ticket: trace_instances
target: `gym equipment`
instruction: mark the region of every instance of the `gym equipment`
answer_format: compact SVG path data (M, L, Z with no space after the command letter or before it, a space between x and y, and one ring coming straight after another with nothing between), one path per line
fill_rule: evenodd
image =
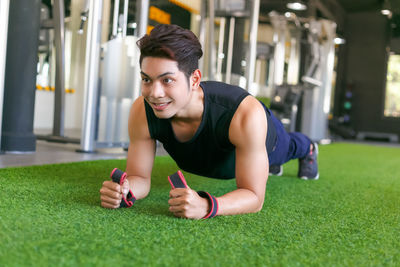
M186 181L181 171L177 171L177 172L169 176L168 175L168 179L170 183L172 188L188 188Z
M110 176L113 182L120 184L122 186L127 176L127 174L119 169L118 168L114 168ZM122 200L120 204L120 208L123 207L124 207L128 208L132 206L136 200L136 198L131 190L130 189L126 197L123 194L122 199Z
M293 14L289 17L281 15L276 12L270 12L269 15L274 31L274 53L273 66L271 71L273 74L272 88L280 90L279 86L287 84L291 86L295 85L299 86L301 92L301 102L292 108L297 110L300 115L296 130L305 134L312 140L318 141L327 139L328 117L330 109L330 102L332 86L334 59L334 44L333 40L336 35L336 25L334 22L322 19L317 20L313 18L299 20ZM285 38L289 32L291 43L291 47L287 70L286 73L284 68L286 43Z
M137 38L134 36L119 36L102 45L103 54L100 71L101 83L99 93L97 132L97 144L98 148L101 144L110 145L128 147L129 140L127 123L129 114L129 110L134 100L139 96L138 89L136 94L132 88L140 88L140 80L138 76L140 72L137 62L139 61L138 57L140 53L136 45Z
M45 37L50 34L44 30L54 29L55 60L55 85L54 108L53 129L51 135L36 135L37 139L44 140L51 142L70 143L79 144L80 140L76 138L72 138L66 137L64 133L65 123L65 71L66 73L65 64L65 4L64 0L55 0L52 6L53 19L42 18L41 25L44 36ZM46 40L49 44L46 45L50 46L50 41ZM51 50L49 47L47 49Z
M319 39L319 63L312 77L317 81L321 82L320 86L310 83L311 79L306 79L311 87L310 90L304 90L301 111L302 116L301 125L301 131L313 140L318 141L328 139L328 118L330 110L332 83L334 68L335 49L333 40L336 35L336 23L326 20L320 20L316 21L310 20L310 31L318 35ZM312 62L310 66L312 67Z
M398 135L394 133L375 132L365 131L360 131L362 132L358 132L356 136L357 140L376 140L387 141L391 143L397 143L399 142Z
M203 217L203 219L212 218L216 216L218 211L218 202L216 198L212 195L207 192L203 191L197 191L200 197L205 198L207 199L211 208L209 212L206 216ZM173 189L178 188L188 188L188 186L184 177L181 171L179 169L177 172L167 177Z
M228 34L227 36L228 40L225 58L226 58L225 83L236 84L232 76L232 67L236 67L235 62L237 58L232 56L236 47L234 39L240 40L241 46L245 43L242 37L235 38L235 31L239 28L238 23L244 25L244 21L238 22L238 18L249 18L249 34L247 39L249 49L245 59L247 61L245 74L246 78L246 84L242 86L248 90L253 86L255 73L255 67L257 48L257 35L260 4L260 0L243 1L245 0L235 0L231 1L223 0L211 0L207 1L201 1L201 15L199 40L205 49L205 55L204 60L207 62L200 61L200 65L207 80L215 80L222 81L222 51L224 46L223 42L225 38L225 29ZM214 20L216 17L221 19L219 34L218 49L218 60L215 58L217 54L214 37L215 27ZM204 31L207 18L209 22L206 34Z
M6 1L0 1L0 152L1 150L1 139L2 125L3 107L4 85L5 71L6 55L7 41L8 25L9 7L10 1L8 0L4 0Z
M321 31L321 25L315 21L313 19L310 23L310 29L307 35L307 39L310 47L310 51L309 56L312 59L305 74L301 77L302 82L311 86L321 87L323 84L317 76L317 72L320 67L321 61L321 48L319 44L319 35Z
M128 147L129 139L118 133L126 133L120 122L124 119L117 115L124 114L125 106L129 106L128 101L134 101L140 94L140 75L137 70L135 76L130 75L133 67L137 68L137 60L138 54L134 51L132 51L134 38L139 38L144 35L147 25L149 2L148 0L136 1L136 5L141 8L137 9L139 21L138 26L139 31L136 37L126 38L124 29L127 25L120 25L122 30L122 35L105 44L101 44L101 35L100 33L102 17L103 1L93 0L89 0L89 11L86 48L85 69L85 80L84 85L85 89L84 110L82 125L81 146L80 152L94 152L97 148ZM119 75L114 77L114 81L123 75L127 75L119 82L124 82L124 88L111 92L111 87L105 88L105 83L112 81L109 73L104 73L100 69L104 70L113 66L119 68L126 68ZM124 18L121 23L126 23L127 9L128 0L124 3ZM118 35L116 32L116 15L114 18L113 35ZM123 63L115 61L115 56L126 59ZM118 13L114 5L114 14ZM125 88L131 88L130 92L126 91ZM134 80L133 85L130 80ZM121 53L113 53L117 51ZM101 52L105 52L103 56ZM106 74L109 76L101 76ZM127 54L129 58L125 57ZM114 124L107 124L110 122Z
M296 126L298 107L299 102L301 98L302 92L300 88L296 86L283 85L276 87L275 95L271 99L270 109L273 111L277 118L279 118L287 131L292 132L296 131Z

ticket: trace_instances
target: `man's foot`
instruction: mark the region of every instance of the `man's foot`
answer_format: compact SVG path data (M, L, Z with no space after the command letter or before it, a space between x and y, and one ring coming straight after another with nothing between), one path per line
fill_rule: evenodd
M283 172L283 166L281 165L270 165L269 168L269 174L272 175L278 176L282 176Z
M318 154L318 147L317 143L312 143L312 149L310 149L310 152L306 157L299 159L299 164L298 177L305 180L317 180L319 177L317 158Z

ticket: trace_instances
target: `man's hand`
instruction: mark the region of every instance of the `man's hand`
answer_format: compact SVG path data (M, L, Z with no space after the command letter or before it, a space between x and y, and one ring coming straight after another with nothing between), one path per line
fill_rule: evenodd
M115 209L120 207L120 204L122 200L122 196L126 197L129 191L129 182L126 178L122 186L114 182L110 181L104 181L102 187L100 191L101 206L105 208Z
M177 217L187 218L194 219L200 219L204 217L208 214L210 207L207 199L200 197L197 192L189 188L174 188L176 189L171 189L170 194L170 198L168 202L170 206L169 210Z

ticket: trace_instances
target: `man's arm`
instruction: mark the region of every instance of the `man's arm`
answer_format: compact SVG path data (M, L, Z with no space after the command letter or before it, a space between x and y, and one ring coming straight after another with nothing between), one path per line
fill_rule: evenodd
M135 102L130 112L130 117L128 125L130 141L130 144L128 150L126 172L130 187L137 200L147 196L150 190L151 180L151 176L156 150L156 141L150 137L143 97L139 97Z
M236 148L236 173L237 189L222 196L217 198L218 204L218 211L217 215L228 215L257 212L262 208L264 201L267 178L268 178L268 158L266 149L267 121L265 111L261 104L253 97L249 96L242 101L233 118L229 130L229 137L231 142ZM211 209L207 200L199 196L196 191L189 188L178 188L170 191L169 210L179 217L198 219L203 218Z
M267 122L265 111L261 104L254 97L248 96L243 100L232 119L229 131L229 138L231 142L236 148L236 177L237 189L222 196L217 198L219 206L218 215L228 215L257 212L261 210L264 202L267 178L269 166L266 148Z
M139 97L134 103L130 111L128 126L129 132L130 142L128 150L126 171L127 173L127 179L123 186L120 185L109 180L104 182L100 191L101 195L102 206L106 208L118 208L121 202L122 194L127 193L129 188L132 191L136 199L140 199L146 197L150 191L151 179L151 174L155 156L155 148L156 150L155 140L150 138L145 110L143 97Z

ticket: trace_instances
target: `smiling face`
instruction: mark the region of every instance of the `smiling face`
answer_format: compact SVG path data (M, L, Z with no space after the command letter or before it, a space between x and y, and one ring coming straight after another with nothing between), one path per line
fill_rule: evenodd
M158 118L167 119L177 116L185 116L189 109L189 104L192 97L192 85L194 80L193 75L188 79L183 72L179 70L177 62L166 58L149 57L145 57L142 62L141 66L142 88L142 94L145 99L152 108L155 114Z

